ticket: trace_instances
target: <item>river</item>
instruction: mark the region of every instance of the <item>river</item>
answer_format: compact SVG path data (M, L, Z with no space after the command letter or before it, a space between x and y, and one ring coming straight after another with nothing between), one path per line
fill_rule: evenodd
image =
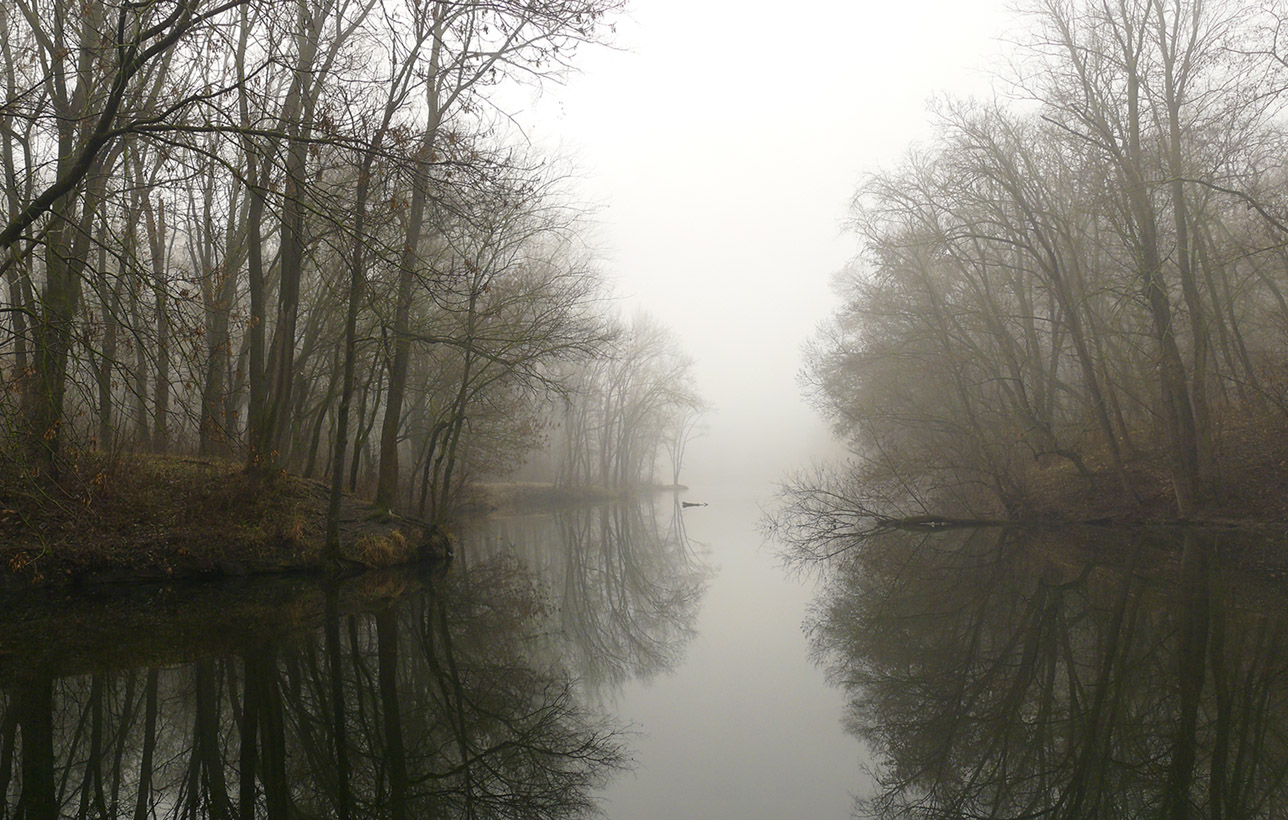
M301 577L83 590L56 601L9 600L0 631L0 817L269 818L575 818L599 811L608 818L958 817L1281 818L1288 803L1288 620L1278 543L1262 534L1190 530L967 530L854 539L836 557L793 576L758 532L763 495L712 492L684 510L673 496L539 515L496 517L464 529L452 568L369 573L327 582Z
M640 731L634 740L636 770L614 780L605 793L607 815L614 820L652 820L656 818L844 818L850 815L851 793L862 786L859 745L841 729L843 697L825 683L823 674L811 661L802 626L815 584L786 574L772 545L763 543L758 527L769 492L715 491L700 496L707 506L676 510L673 496L658 496L646 517L657 517L664 531L688 544L682 552L655 548L647 552L671 558L664 566L654 565L652 577L638 578L633 590L676 591L701 583L700 594L642 619L646 627L674 618L663 641L673 653L666 664L636 664L607 695L615 712ZM567 588L562 556L575 539L543 539L543 556L526 556L559 591ZM538 519L490 522L491 540L513 544L540 528ZM613 624L638 626L638 613L614 612ZM603 562L631 572L636 562L615 555ZM632 635L634 645L654 645L653 635ZM586 628L568 624L569 634L585 634ZM619 536L612 544L619 547L628 542Z

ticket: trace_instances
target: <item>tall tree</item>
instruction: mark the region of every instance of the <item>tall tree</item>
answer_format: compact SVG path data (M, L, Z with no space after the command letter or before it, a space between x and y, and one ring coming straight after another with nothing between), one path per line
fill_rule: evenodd
M507 75L541 80L566 71L577 46L595 38L604 17L619 6L618 0L540 0L534 3L517 0L482 3L435 2L433 6L434 41L427 70L427 111L413 184L392 327L393 348L389 363L389 388L381 431L379 476L375 502L386 508L394 505L399 475L398 440L403 421L403 410L408 364L412 342L408 324L416 284L427 280L421 245L425 238L425 198L430 195L427 165L439 154L449 153L452 136L444 134L444 126L464 111L479 106L482 90Z

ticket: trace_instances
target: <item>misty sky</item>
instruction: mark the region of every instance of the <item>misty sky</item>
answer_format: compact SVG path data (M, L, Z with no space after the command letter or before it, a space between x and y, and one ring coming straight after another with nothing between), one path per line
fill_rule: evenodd
M896 163L913 141L929 134L927 102L936 93L985 94L1007 22L1002 0L878 0L799 0L791 4L726 0L634 0L616 35L619 50L591 49L577 56L581 72L562 87L551 88L520 119L536 144L572 155L583 178L579 190L595 205L604 268L627 301L625 311L643 308L673 329L696 360L700 388L717 410L709 418L710 433L693 443L683 479L699 493L704 484L733 481L759 485L827 452L827 430L802 401L796 380L802 344L836 305L828 286L832 275L856 252L855 239L843 231L849 202L864 172Z

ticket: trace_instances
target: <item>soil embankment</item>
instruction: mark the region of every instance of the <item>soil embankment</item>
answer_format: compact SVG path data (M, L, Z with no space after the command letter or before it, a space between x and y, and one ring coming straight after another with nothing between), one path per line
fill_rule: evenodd
M441 535L428 533L421 522L382 513L358 497L346 495L342 504L339 557L331 556L326 549L325 526L328 490L322 483L284 474L254 477L235 463L208 459L129 456L124 463L98 464L88 460L75 465L56 482L10 482L0 494L0 572L9 584L48 585L216 577L317 570L333 567L381 567L441 556L447 545Z

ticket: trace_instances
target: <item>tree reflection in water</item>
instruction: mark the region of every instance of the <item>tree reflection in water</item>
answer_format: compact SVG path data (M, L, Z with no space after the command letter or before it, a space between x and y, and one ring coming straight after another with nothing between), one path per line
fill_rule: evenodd
M567 639L568 666L593 689L614 689L629 679L646 679L675 667L694 632L693 627L711 570L695 551L684 530L678 497L656 507L649 502L565 509L552 514L498 518L480 523L467 537L466 554L514 554L537 573L552 596L562 633Z
M934 534L893 532L866 540L827 570L827 581L810 626L815 653L849 697L848 727L869 744L877 761L877 793L859 801L860 814L885 818L1281 818L1288 812L1288 620L1281 590L1257 587L1248 575L1228 570L1228 541L1190 531L1115 538L1101 532L1063 533L983 529Z
M213 609L199 639L181 649L190 659L148 660L142 648L65 654L0 645L6 663L0 672L0 817L27 818L310 818L572 818L594 813L593 790L628 763L620 732L584 699L552 645L551 614L529 575L513 560L495 557L432 579L409 574L371 575L345 585L303 592L236 617Z

